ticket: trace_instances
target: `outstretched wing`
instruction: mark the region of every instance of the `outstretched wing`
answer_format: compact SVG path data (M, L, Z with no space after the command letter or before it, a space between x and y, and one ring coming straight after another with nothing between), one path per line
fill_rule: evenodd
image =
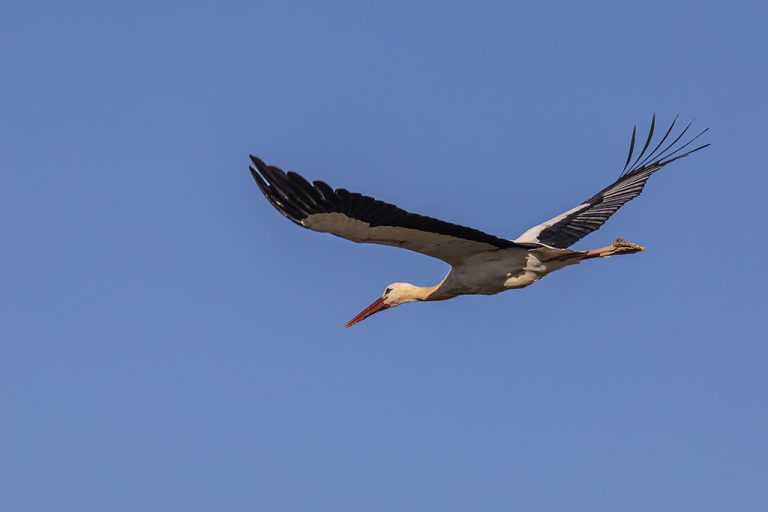
M454 265L475 253L499 249L536 247L540 244L523 244L499 238L471 228L408 212L394 205L340 188L335 190L321 180L310 183L297 173L283 171L276 167L266 164L256 156L251 156L254 166L250 170L260 189L272 205L287 218L300 226L321 232L326 232L355 242L381 244L404 248L443 260Z
M654 115L646 141L640 154L631 165L637 128L633 129L629 152L625 166L619 179L578 206L528 230L514 241L521 243L540 243L558 248L567 248L590 233L600 228L606 220L627 202L640 195L650 176L671 162L687 156L710 145L706 144L679 154L708 130L704 130L684 144L677 145L690 127L692 122L670 143L663 150L659 150L674 129L676 117L663 137L649 154L643 158L653 138L655 119Z

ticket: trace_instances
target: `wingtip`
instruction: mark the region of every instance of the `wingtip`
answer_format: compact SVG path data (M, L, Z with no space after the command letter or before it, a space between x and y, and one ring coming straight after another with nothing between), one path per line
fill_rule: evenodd
M630 145L626 162L623 171L622 169L622 173L625 171L631 160L633 153L635 143L636 139L636 124L633 128L632 132Z
M654 112L646 141L640 153L635 160L631 167L632 170L637 167L638 163L644 156L649 146L652 141L655 130L656 117Z
M655 113L652 120L648 138L646 144L638 157L631 165L625 164L625 167L620 176L623 176L643 170L651 166L663 166L699 150L709 146L710 144L703 145L677 156L681 152L709 130L709 128L704 129L695 136L680 146L677 144L685 135L694 123L696 118L690 120L677 136L667 145L662 149L660 149L670 135L678 120L679 114L675 116L665 134L650 153L643 157L651 141L655 126ZM630 144L630 151L634 145Z
M250 159L257 168L261 169L261 168L266 166L265 162L255 155L251 154L249 156Z

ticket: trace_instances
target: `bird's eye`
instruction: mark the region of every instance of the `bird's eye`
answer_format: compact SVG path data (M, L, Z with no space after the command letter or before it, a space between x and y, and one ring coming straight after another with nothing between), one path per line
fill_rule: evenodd
M393 290L390 288L386 288L384 293L385 295L391 292Z

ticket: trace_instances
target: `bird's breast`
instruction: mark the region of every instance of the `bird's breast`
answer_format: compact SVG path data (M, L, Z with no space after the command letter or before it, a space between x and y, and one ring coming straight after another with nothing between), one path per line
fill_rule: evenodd
M495 294L508 289L523 287L533 283L541 277L539 271L543 269L539 261L526 250L513 248L483 253L475 255L459 265L454 266L433 299L437 300L463 294Z

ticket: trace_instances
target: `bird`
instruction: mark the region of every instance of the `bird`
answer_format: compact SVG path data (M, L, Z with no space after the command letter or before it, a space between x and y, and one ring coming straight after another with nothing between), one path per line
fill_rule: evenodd
M418 286L403 282L390 283L375 301L345 324L350 327L381 311L408 303L446 300L462 295L493 295L508 290L527 287L552 272L587 260L641 252L646 247L618 238L610 245L590 250L573 250L568 248L602 226L619 208L639 195L652 175L673 162L710 146L705 144L689 149L709 128L688 139L682 139L692 126L693 120L675 136L671 136L678 118L674 118L666 132L652 150L648 151L654 137L657 117L654 113L643 148L633 161L638 126L633 127L626 161L618 179L578 205L529 229L513 240L498 237L479 230L411 212L389 203L342 188L334 188L319 180L311 183L295 171L286 172L250 154L250 171L262 193L275 209L295 224L314 231L328 233L359 243L381 244L414 251L446 262L452 267L440 282L432 286Z

